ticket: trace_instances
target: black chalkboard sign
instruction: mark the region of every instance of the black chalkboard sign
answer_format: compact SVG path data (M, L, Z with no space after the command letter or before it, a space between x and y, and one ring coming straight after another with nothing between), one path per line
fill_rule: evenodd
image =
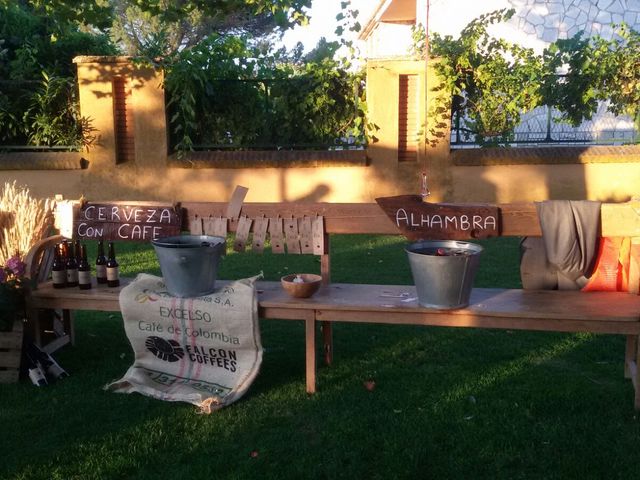
M149 241L162 237L180 234L182 216L180 208L173 205L167 205L151 203L94 203L86 202L74 213L74 238L87 239L121 240L134 241Z

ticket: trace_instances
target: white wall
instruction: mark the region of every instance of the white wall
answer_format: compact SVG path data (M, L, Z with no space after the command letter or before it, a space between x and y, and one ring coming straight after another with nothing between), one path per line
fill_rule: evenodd
M462 29L472 20L485 13L505 8L512 8L516 10L514 17L507 23L491 27L492 34L534 49L539 52L545 47L559 38L569 38L582 29L586 36L598 34L609 39L613 36L612 24L625 22L632 26L640 27L640 0L451 0L431 0L430 13L430 31L457 37ZM392 29L385 25L373 34L374 38L368 44L368 57L375 58L407 55L406 38L410 38L410 26L394 25Z

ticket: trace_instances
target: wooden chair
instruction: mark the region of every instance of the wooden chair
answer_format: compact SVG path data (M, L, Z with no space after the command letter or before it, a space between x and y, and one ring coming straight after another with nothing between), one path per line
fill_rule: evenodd
M35 343L49 354L69 343L74 344L75 340L73 320L73 312L67 309L45 310L31 307L29 300L27 306L27 333ZM37 289L39 284L47 281L50 275L54 258L55 245L61 242L65 237L58 235L54 235L38 242L34 245L25 258L26 268L26 275L31 281L30 288ZM45 334L53 334L55 339L43 345Z

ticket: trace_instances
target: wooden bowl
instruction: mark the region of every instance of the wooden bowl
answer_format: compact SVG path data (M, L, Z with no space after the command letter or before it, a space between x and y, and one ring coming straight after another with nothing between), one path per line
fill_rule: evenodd
M281 278L281 283L284 290L294 298L307 298L312 296L321 287L322 278L320 275L310 274L306 274L291 274ZM301 277L304 282L300 283L292 281L297 277Z

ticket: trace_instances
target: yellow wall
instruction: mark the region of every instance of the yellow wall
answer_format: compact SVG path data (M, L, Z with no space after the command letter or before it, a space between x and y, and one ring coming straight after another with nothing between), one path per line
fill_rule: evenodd
M80 57L75 60L78 69L81 113L91 118L98 135L98 142L86 152L85 157L89 162L88 169L69 171L0 171L0 180L15 180L29 185L35 195L48 197L60 192L67 198L76 198L83 195L92 200L136 199L140 200L201 201L227 201L236 184L250 188L246 201L289 201L298 200L340 202L371 202L378 196L405 192L406 169L397 169L395 160L391 161L380 155L373 155L369 166L300 168L280 168L188 169L167 167L167 136L161 73L145 68L134 67L125 57ZM135 129L135 162L116 165L115 156L112 80L115 75L128 75L131 79ZM395 153L395 144L388 143L386 157Z
M421 173L427 171L432 201L439 201L446 198L448 191L448 173L446 167L449 161L449 144L448 133L444 133L444 139L433 146L425 144L426 132L433 128L432 121L426 122L426 108L419 112L423 134L421 139L422 147L419 152L417 162L398 162L397 148L398 144L398 130L399 76L403 74L417 74L420 87L420 105L425 105L425 91L428 91L427 99L430 112L437 96L432 89L438 83L433 69L429 69L428 82L425 86L425 62L403 59L369 61L367 65L367 103L370 123L376 126L372 133L378 138L377 142L370 144L368 151L373 166L380 172L380 176L393 184L386 194L400 194L419 193Z
M368 148L369 166L293 168L259 168L251 167L228 169L215 168L191 169L168 167L166 123L162 74L149 68L135 67L124 57L80 57L75 60L78 70L82 114L90 118L98 136L98 143L83 154L90 164L85 170L36 170L30 171L0 170L0 181L15 181L29 186L34 195L49 197L59 193L70 199L84 195L91 200L227 201L236 184L249 187L247 201L285 201L372 202L375 197L419 192L420 172L428 171L431 201L463 201L510 202L565 198L574 199L625 200L640 191L640 162L539 165L455 166L449 148L448 130L434 147L424 142L417 162L397 163L399 74L417 74L422 87L420 104L424 106L424 62L398 59L369 61L367 72L367 98L370 122L378 127L373 133L379 140ZM115 158L112 84L113 75L127 75L131 80L135 133L135 161L116 165ZM433 107L437 78L429 69L427 102ZM419 113L426 132L436 123L431 119L425 125L425 111Z
M640 163L631 162L627 163L601 163L558 165L514 165L475 167L451 167L453 193L450 198L457 202L498 202L503 203L523 201L539 201L547 199L568 199L572 200L585 199L605 201L628 201L631 197L640 195Z

